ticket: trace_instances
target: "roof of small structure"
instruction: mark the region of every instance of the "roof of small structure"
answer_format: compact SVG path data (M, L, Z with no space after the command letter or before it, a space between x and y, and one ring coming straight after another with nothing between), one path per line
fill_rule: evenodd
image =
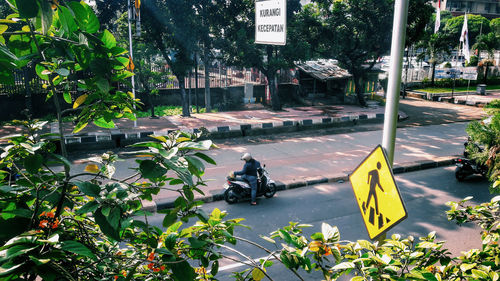
M335 79L343 79L348 78L352 76L348 71L338 66L338 61L331 59L321 59L314 61L307 61L302 63L298 63L297 66L298 68L306 73L319 80L323 81Z

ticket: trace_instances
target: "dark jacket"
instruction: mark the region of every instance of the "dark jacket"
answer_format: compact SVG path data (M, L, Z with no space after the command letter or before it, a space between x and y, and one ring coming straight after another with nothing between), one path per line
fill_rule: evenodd
M261 168L260 162L253 159L249 160L251 161L245 162L243 169L241 171L237 171L233 173L236 175L246 175L253 176L257 177L257 170L260 166Z

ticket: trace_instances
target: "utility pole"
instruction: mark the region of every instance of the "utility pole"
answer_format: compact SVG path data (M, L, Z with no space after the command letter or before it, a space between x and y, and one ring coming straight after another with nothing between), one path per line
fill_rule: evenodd
M394 157L394 152L396 132L398 117L398 113L399 99L401 83L402 63L405 45L405 38L409 0L396 0L395 2L392 37L390 66L388 80L387 100L385 110L382 146L386 153L388 158L388 163L392 169ZM377 240L381 242L386 239L386 234L382 233Z

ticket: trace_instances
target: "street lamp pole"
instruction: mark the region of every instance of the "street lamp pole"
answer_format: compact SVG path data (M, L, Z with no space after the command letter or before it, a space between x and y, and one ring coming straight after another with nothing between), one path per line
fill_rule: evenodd
M132 38L132 34L131 21L132 13L131 0L128 0L128 23L129 43L129 52L130 58L132 61L133 63L133 53ZM132 93L132 94L134 101L136 97L135 92L135 83L134 74L132 77L131 75ZM134 127L137 127L137 120L134 120ZM136 107L134 103L134 105L134 110Z
M387 154L388 159L388 163L392 169L394 157L394 152L396 132L398 117L399 94L401 85L402 63L404 49L408 8L409 0L396 0L395 3L392 38L390 66L388 80L387 100L385 110L382 146ZM386 239L386 234L384 231L377 240L381 243Z
M404 50L408 6L409 0L396 0L395 3L392 38L390 66L388 80L387 100L385 110L382 146L385 150L389 159L389 164L392 166L394 158L394 153L396 130L398 118L398 114L399 96L401 84L402 61Z

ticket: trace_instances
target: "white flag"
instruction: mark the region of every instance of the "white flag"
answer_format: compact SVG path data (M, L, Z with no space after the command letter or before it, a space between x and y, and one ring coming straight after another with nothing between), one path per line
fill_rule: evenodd
M463 46L462 51L463 54L465 59L468 61L470 61L470 54L469 47L468 34L467 15L466 13L464 16L464 22L461 33L460 42L463 42Z
M436 9L436 13L435 28L434 33L437 33L440 27L440 6L441 0L439 0L438 5Z

